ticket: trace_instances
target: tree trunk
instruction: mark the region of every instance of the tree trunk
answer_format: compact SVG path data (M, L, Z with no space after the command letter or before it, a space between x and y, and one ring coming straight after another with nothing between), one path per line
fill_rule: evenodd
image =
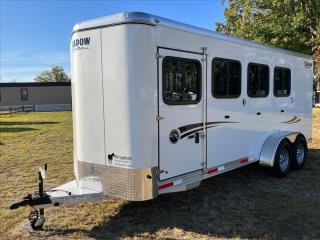
M313 56L315 63L315 69L317 76L316 81L318 81L317 88L316 90L320 91L320 44L318 45L314 45L312 48Z

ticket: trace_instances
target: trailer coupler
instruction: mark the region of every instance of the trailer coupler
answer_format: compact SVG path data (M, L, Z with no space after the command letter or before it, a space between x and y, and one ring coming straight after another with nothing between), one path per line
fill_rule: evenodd
M19 202L13 203L10 207L11 210L16 209L20 207L26 206L30 206L32 207L38 205L48 204L52 204L52 202L47 194L45 194L42 196L41 196L37 193L33 193L35 194L28 194L27 196L23 197L23 200Z
M44 184L45 172L47 169L46 165L44 169L40 168L38 175L38 185L39 191L32 194L29 194L20 201L12 204L10 207L11 210L16 209L20 207L29 206L33 208L28 217L28 219L33 230L42 230L45 220L44 213L44 209L52 206L69 205L76 204L82 202L86 202L100 200L104 199L105 195L100 191L96 191L84 188L81 188L76 180L69 182L51 190L46 192L44 190ZM95 179L90 178L91 181L94 182L99 186L99 181L95 181Z

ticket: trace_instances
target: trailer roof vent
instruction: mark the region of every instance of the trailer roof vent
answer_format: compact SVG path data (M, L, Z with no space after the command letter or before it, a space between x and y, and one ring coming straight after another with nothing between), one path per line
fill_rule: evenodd
M126 12L122 13L123 22L131 22L129 21L138 22L142 22L149 23L151 22L150 15L146 13L142 12Z

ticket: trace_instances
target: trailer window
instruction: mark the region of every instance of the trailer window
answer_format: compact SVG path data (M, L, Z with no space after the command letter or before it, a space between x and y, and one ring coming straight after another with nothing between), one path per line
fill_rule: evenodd
M241 93L241 63L238 61L226 59L218 58L214 58L212 62L212 93L215 98L238 98Z
M201 65L199 61L195 60L182 58L172 57L164 57L162 67L163 91L163 99L166 104L173 105L190 104L194 104L199 102L201 98Z
M21 88L20 91L21 97L21 101L28 101L28 89L26 88Z
M279 97L285 97L290 95L291 87L291 73L290 69L286 68L279 67L275 67L274 70L274 96Z
M247 90L248 96L254 98L263 97L267 97L269 93L269 67L266 65L259 64L253 63L249 63L248 68L248 75Z

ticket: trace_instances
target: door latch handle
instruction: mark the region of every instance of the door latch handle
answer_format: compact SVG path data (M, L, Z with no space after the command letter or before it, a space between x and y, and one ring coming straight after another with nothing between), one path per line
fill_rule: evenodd
M200 140L200 135L198 131L196 134L195 132L195 143L198 144Z
M188 136L189 139L195 138L195 134Z
M193 139L194 137L196 145L198 142L199 144L200 138L200 133L198 132L196 133L187 137L190 139Z

